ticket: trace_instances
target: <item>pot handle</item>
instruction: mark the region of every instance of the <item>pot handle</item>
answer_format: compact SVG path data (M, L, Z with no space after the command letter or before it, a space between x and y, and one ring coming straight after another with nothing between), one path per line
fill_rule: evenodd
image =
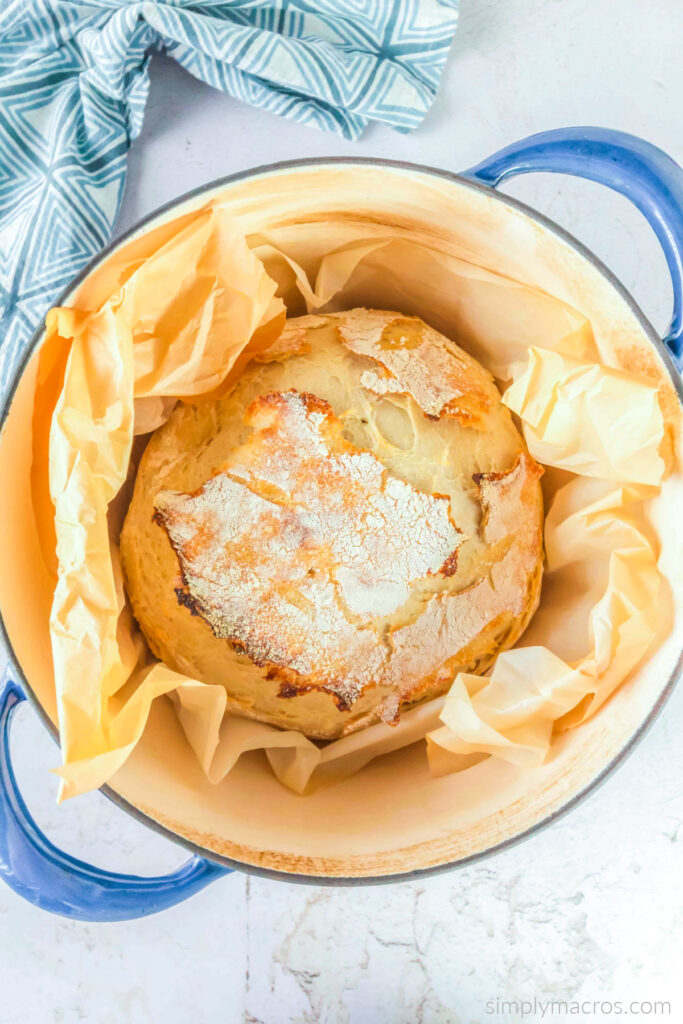
M108 872L89 865L59 850L42 833L33 819L18 788L10 757L9 742L11 721L17 707L25 698L24 692L6 673L0 684L0 876L17 893L39 908L68 918L92 922L108 922L135 919L164 910L188 898L231 870L195 855L176 871L154 878Z
M655 232L665 254L673 285L673 318L664 340L680 369L683 358L683 169L660 149L645 141L624 132L596 127L570 127L538 133L508 146L465 172L464 176L495 188L508 178L530 172L549 172L570 174L603 184L625 196L642 212Z

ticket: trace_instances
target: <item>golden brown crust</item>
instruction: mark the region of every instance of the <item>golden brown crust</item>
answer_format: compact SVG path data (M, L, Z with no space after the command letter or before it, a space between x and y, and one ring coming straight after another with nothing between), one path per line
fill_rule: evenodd
M401 708L445 691L457 670L485 670L497 653L517 640L537 605L542 570L542 506L538 466L528 454L488 374L474 360L418 320L393 313L361 310L291 321L274 347L248 366L232 395L212 405L179 407L152 439L143 459L121 541L124 572L134 611L154 653L187 676L225 685L230 710L322 738L333 738L378 720L396 721Z

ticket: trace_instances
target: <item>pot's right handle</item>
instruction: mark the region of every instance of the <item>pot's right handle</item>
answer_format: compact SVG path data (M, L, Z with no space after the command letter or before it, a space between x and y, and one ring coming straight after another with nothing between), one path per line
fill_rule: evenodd
M10 723L18 704L26 698L23 692L7 672L0 686L0 876L12 889L37 907L65 917L94 922L130 920L159 912L181 902L231 870L195 855L176 871L157 877L144 877L105 871L85 863L61 851L50 842L35 823L19 791L10 758L9 743Z
M644 215L655 232L665 254L673 285L673 317L665 341L680 369L683 358L683 168L657 147L630 134L597 127L572 127L538 133L504 148L466 172L464 176L493 187L516 175L532 172L551 172L575 175L603 184L627 197Z

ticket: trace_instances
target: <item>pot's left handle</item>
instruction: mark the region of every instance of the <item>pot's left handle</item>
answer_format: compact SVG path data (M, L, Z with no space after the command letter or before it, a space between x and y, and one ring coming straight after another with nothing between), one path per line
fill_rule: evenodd
M0 876L12 889L37 907L69 918L94 922L130 920L159 912L186 899L230 870L196 855L174 872L154 878L108 872L89 865L59 850L42 833L30 814L18 788L10 757L9 742L11 720L19 703L26 698L23 692L7 672L0 685Z

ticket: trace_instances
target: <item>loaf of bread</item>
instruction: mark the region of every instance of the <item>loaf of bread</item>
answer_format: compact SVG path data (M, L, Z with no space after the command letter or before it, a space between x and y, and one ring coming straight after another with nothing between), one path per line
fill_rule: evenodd
M249 363L230 393L218 401L178 405L166 424L152 434L141 461L120 542L124 574L132 609L154 655L191 679L225 686L230 711L321 739L332 739L378 721L397 722L402 709L445 692L457 671L483 672L500 651L516 643L537 606L541 581L543 515L539 465L530 457L490 375L468 354L420 320L392 312L359 309L290 320L279 340Z

